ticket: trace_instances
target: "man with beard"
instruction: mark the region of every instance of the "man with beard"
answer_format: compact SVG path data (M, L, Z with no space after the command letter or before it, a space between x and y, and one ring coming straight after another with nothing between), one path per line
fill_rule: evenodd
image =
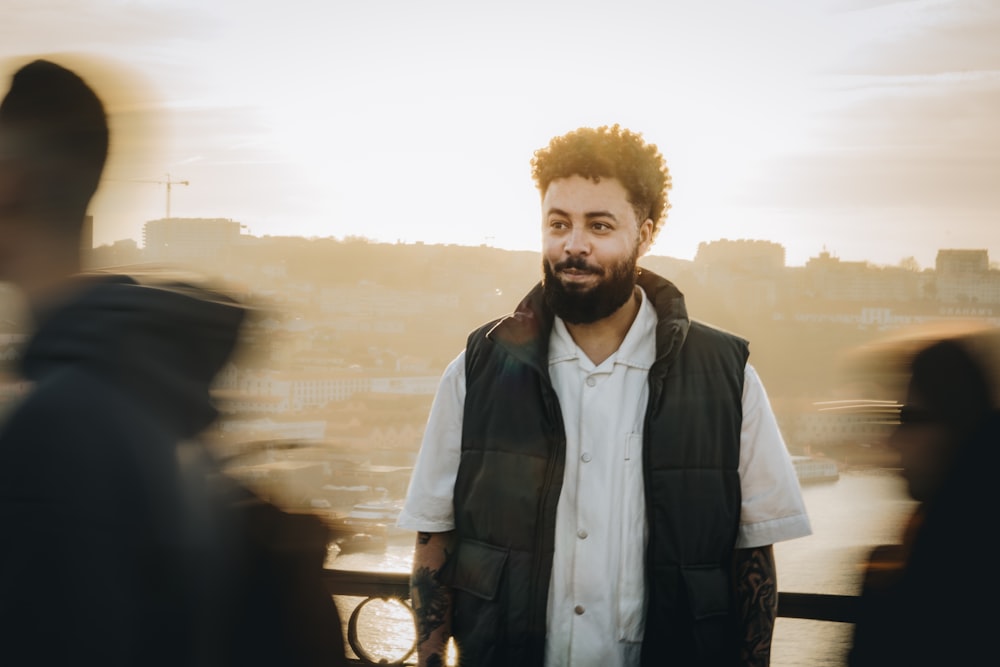
M669 171L656 146L618 125L572 131L536 152L531 165L542 203L543 279L508 316L477 329L441 379L399 524L418 532L411 583L420 665L443 665L448 638L453 636L461 664L518 666L767 665L778 598L772 543L811 533L795 473L760 380L748 362L747 341L687 317L683 296L672 283L636 265L649 249L668 209Z

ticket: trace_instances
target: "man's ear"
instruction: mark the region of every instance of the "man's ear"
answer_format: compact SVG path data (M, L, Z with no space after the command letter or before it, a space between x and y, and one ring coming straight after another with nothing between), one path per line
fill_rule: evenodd
M650 249L652 244L653 238L654 223L649 217L639 225L638 250L638 256L644 256Z

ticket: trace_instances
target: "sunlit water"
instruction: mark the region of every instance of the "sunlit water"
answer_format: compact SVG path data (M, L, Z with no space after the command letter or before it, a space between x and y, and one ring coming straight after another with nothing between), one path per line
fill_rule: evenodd
M857 595L860 587L860 566L872 545L897 541L904 520L912 506L898 477L890 470L844 472L836 482L805 486L803 490L814 532L812 536L775 545L779 589L792 592ZM838 623L779 618L776 626L771 664L775 667L841 667L850 641L851 626ZM366 606L361 619L359 635L373 657L397 660L409 650L414 637L410 613L395 603L372 602ZM391 544L384 553L357 553L337 556L329 565L336 568L375 571L409 572L413 544ZM361 598L337 599L345 621Z

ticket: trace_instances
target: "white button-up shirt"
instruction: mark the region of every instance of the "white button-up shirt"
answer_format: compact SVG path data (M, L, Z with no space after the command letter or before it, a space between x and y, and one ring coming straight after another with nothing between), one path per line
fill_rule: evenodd
M647 373L655 360L656 313L645 301L618 350L598 366L578 347L561 319L556 319L550 341L549 371L563 414L566 439L566 459L563 485L557 508L554 561L563 565L553 569L549 593L546 644L546 665L610 665L638 664L644 617L644 553L646 541L642 460L642 433L648 395Z
M566 437L566 463L556 519L555 550L548 602L545 666L577 666L628 667L638 664L644 624L646 523L642 465L642 436L648 389L647 376L655 357L656 311L641 289L643 305L617 352L596 367L577 345L561 320L556 318L549 346L549 370L562 412ZM811 530L795 472L765 392L754 369L748 364L745 373L739 471L742 491L741 519L736 548L756 547L807 535ZM434 401L399 526L421 532L442 532L454 529L452 497L460 456L465 383L463 351L446 370Z

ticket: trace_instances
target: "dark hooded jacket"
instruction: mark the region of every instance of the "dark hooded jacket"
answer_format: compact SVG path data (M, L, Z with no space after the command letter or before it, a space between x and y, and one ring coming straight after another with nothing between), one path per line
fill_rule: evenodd
M70 301L38 317L38 328L24 351L20 367L30 388L7 412L0 437L0 664L199 665L213 661L207 621L217 612L224 564L220 534L201 470L185 464L183 442L201 432L216 416L209 397L209 384L234 350L244 310L230 299L187 287L153 287L119 276L88 278Z
M996 650L994 634L1000 622L1000 611L994 602L1000 595L1000 580L992 571L991 561L996 539L992 526L1000 509L995 478L1000 465L1000 411L986 417L972 435L960 443L958 455L941 490L933 498L918 505L909 521L902 545L879 545L868 556L851 644L845 664L851 667L970 665L990 663Z

